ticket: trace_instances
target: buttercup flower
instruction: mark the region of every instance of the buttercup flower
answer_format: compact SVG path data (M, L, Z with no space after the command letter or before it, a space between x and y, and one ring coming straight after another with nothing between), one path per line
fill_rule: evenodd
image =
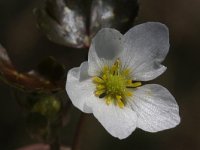
M80 67L71 69L68 73L66 87L67 92L72 102L77 108L86 113L92 113L111 135L120 139L126 138L128 136L136 129L136 127L149 132L156 132L174 127L179 124L180 120L179 113L179 108L174 98L165 87L155 84L150 84L142 85L141 81L149 81L161 75L167 68L161 64L168 52L169 48L169 39L168 30L166 26L160 23L149 22L133 27L124 35L123 35L114 29L105 28L99 31L93 39L89 50L88 61L82 63Z

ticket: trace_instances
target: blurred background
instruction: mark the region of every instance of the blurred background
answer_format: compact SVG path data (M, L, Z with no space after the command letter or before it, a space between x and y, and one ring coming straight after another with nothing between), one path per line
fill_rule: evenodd
M200 150L200 58L200 0L139 0L140 10L135 22L137 24L149 21L156 21L164 23L168 26L170 33L170 43L171 45L169 53L164 63L168 68L164 74L152 82L165 86L175 97L180 108L181 124L176 128L156 133L150 133L137 129L131 136L124 140L118 140L108 134L105 130L92 115L86 115L85 123L83 127L81 140L82 150L107 150L111 149L118 150L169 150ZM6 48L11 59L16 68L21 71L28 71L36 67L38 63L48 56L53 56L61 63L65 64L66 70L75 66L79 66L81 62L85 60L87 56L87 49L80 49L70 48L50 42L36 27L36 18L33 14L33 9L39 4L40 0L29 1L25 0L0 0L0 43ZM0 149L5 150L13 150L26 145L37 142L29 137L26 130L24 115L14 98L13 99L11 88L3 82L0 82ZM72 142L72 138L75 131L76 123L78 122L80 111L73 107L70 110L71 114L69 123L64 129L61 142L65 145L70 145Z

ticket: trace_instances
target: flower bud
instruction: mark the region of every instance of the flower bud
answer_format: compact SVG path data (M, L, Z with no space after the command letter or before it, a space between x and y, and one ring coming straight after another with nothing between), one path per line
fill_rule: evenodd
M36 112L41 114L47 117L47 118L51 118L57 115L60 110L61 106L61 102L54 97L52 96L48 96L44 95L46 96L41 96L38 102L33 106L32 111L32 112Z
M80 9L77 8L72 5L73 6L67 6L64 0L47 0L44 6L40 8L36 8L34 11L37 17L38 27L45 33L49 40L62 45L78 48L88 46L88 38L86 34L85 16L81 13Z

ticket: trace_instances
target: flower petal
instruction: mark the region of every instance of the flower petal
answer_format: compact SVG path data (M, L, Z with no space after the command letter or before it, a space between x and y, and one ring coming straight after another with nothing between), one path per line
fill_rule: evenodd
M98 71L102 66L102 65L106 63L113 62L119 55L122 52L123 48L123 35L118 31L114 29L105 28L101 30L100 30L93 39L89 50L88 60L89 66L89 74L92 75L96 75Z
M66 89L67 93L73 104L75 106L82 111L87 113L91 113L91 109L85 105L89 101L94 101L96 98L93 93L95 89L95 87L91 79L88 75L88 64L87 62L83 62L80 67L74 68L70 70L69 71L67 76Z
M134 27L128 31L125 35L124 40L125 38L125 43L124 47L125 49L122 57L123 61L125 61L133 70L133 74L134 80L145 81L151 80L155 78L161 74L166 70L166 67L160 64L163 61L167 54L169 49L169 36L168 29L164 24L152 22L148 22Z
M130 102L131 108L137 113L138 119L137 127L138 127L146 131L153 132L155 132L175 127L177 125L180 123L179 108L174 98L169 92L167 89L159 85L153 84L148 84L150 85L145 85L137 89L134 93L133 99Z
M137 119L136 113L129 108L128 107L120 108L119 107L114 105L114 104L107 105L104 100L100 99L98 99L87 105L91 107L92 107L93 113L94 115L97 119L102 125L111 135L120 139L123 139L127 137L134 131L136 127Z

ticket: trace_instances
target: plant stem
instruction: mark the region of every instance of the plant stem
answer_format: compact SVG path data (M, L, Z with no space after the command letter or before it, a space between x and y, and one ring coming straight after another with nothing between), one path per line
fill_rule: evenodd
M83 113L82 112L78 123L77 126L75 134L73 141L72 150L80 150L81 149L80 146L81 142L80 144L81 139L82 129L86 115Z

